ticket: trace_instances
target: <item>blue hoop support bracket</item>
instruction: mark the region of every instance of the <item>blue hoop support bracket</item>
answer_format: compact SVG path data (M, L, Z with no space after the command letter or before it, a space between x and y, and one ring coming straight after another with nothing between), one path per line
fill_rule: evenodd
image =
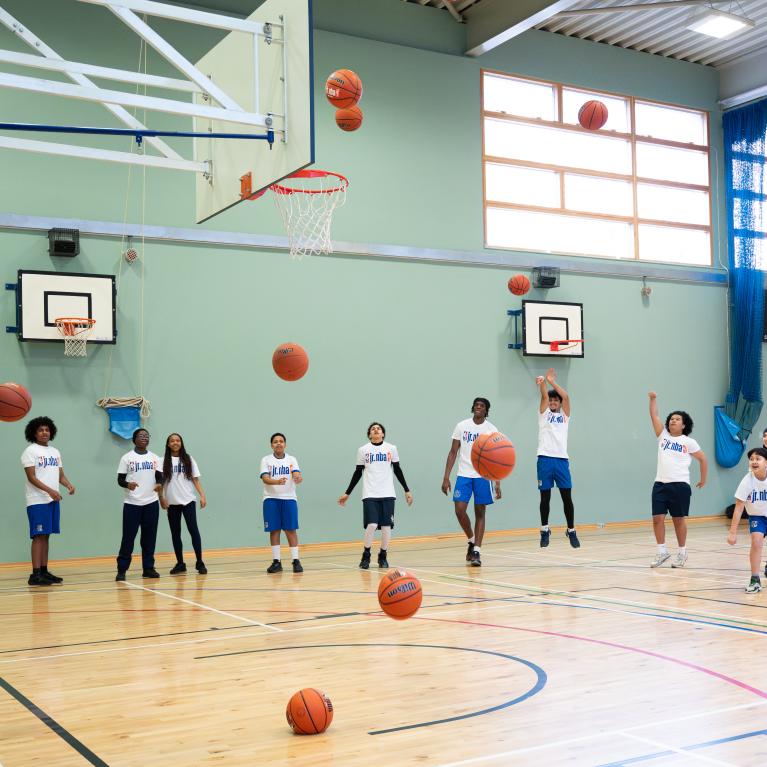
M509 349L514 349L518 350L523 348L523 344L520 340L519 329L519 319L522 313L521 309L516 310L507 310L507 315L514 318L514 343L509 343L507 347Z
M5 283L5 289L9 291L13 291L15 295L15 302L16 326L6 326L6 333L18 334L20 321L20 307L18 301L18 287L17 283Z
M164 131L145 129L115 128L107 128L16 123L0 123L0 129L28 132L57 133L100 135L133 136L140 147L145 137L178 137L265 140L272 146L275 138L275 133L274 129L269 129L263 134L229 133L178 131Z

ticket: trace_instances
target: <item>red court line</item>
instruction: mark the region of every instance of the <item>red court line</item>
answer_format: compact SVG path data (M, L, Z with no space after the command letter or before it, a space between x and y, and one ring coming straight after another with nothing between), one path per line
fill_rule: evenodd
M660 659L698 671L748 691L763 699L767 699L767 693L739 680L708 668L682 660L644 649L612 642L575 635L556 632L496 624L454 619L423 617L418 616L419 620L450 623L509 630L575 640L633 652Z

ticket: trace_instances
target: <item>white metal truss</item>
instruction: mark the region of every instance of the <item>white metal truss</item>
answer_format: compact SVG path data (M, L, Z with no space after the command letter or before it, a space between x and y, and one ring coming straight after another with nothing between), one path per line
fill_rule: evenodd
M0 72L0 87L99 103L132 132L140 145L145 140L159 155L106 150L51 141L22 139L14 136L0 136L0 148L4 148L195 172L207 174L210 170L208 163L185 158L157 136L124 107L130 107L173 114L185 118L208 118L246 126L243 132L252 133L252 127L284 135L284 116L245 111L220 85L216 84L138 16L135 12L211 28L253 34L255 49L258 36L276 44L284 44L282 24L256 22L149 0L77 0L86 3L102 6L110 11L147 44L151 46L183 75L183 79L153 75L81 62L67 61L20 22L0 6L0 22L36 52L32 55L0 49L0 63L64 73L74 84L4 72ZM180 98L158 97L99 87L90 77L180 92ZM196 103L189 95L200 94L207 103ZM256 57L254 81L259 82L258 61Z

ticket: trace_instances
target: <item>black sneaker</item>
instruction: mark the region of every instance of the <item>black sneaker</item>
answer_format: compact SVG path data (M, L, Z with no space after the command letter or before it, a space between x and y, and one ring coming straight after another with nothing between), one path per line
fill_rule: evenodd
M371 552L368 550L364 550L362 557L359 564L359 568L365 570L369 569L371 558Z
M271 565L267 568L266 572L269 574L277 573L278 572L282 572L283 568L280 560L274 559Z
M199 575L200 574L207 574L208 572L207 568L204 563L205 562L199 561L196 564L196 569Z
M387 552L384 550L380 550L378 556L378 568L388 568L389 564L387 558Z
M476 567L481 567L482 565L480 557L480 552L474 549L472 553L471 566Z
M41 576L53 584L59 584L63 583L63 578L57 576L51 573L46 569L42 569Z
M469 541L466 556L466 560L467 562L471 562L474 548L474 543L470 542Z
M145 578L155 579L160 577L160 575L155 568L149 568L142 571L142 577Z
M767 576L767 562L765 565L765 570L764 572L766 578Z
M115 581L125 581L126 579L126 575L124 571L118 571L115 578Z
M579 541L575 530L570 531L566 531L566 535L569 540L571 547L576 549L580 547L580 541Z
M301 564L299 559L294 559L292 562L292 568L294 573L302 573L304 570Z
M29 576L28 585L33 586L50 586L53 582L45 578L41 574L33 573Z
M170 571L170 574L173 575L184 573L187 571L187 567L185 563L181 562L175 565Z
M549 546L550 538L550 530L540 530L540 546L541 548Z

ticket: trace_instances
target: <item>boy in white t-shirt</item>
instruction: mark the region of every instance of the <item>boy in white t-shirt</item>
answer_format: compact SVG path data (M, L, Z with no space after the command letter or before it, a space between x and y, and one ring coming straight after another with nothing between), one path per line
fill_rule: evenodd
M750 471L741 481L735 493L736 503L727 540L728 545L736 545L738 526L745 507L748 513L751 542L749 556L751 571L750 581L744 590L748 593L755 593L761 591L760 566L765 534L767 534L767 448L754 448L748 451L749 467Z
M660 566L670 558L665 541L665 514L669 513L673 522L679 549L671 567L683 568L688 558L686 548L687 524L691 494L690 471L691 458L695 458L700 464L700 479L696 487L703 488L707 477L707 460L698 443L690 437L693 427L693 421L685 411L673 411L666 417L665 426L658 416L656 392L649 392L649 407L651 420L658 444L657 474L652 493L652 510L653 528L658 549L657 553L650 566L654 568Z
M551 491L555 483L562 499L567 526L566 534L571 546L576 549L580 547L574 524L574 508L571 495L572 485L567 448L568 432L571 410L570 398L566 390L557 383L555 370L550 367L545 376L537 376L536 381L540 391L540 400L538 416L537 476L540 495L540 516L541 520L540 547L548 547L550 539L549 519ZM547 390L547 383L551 386L552 390Z
M160 574L156 571L154 555L159 514L159 498L162 491L163 477L161 469L162 461L158 456L148 450L150 435L146 429L139 428L131 435L135 448L122 456L118 466L117 483L125 489L124 498L121 542L117 560L117 570L116 581L124 581L131 563L136 534L141 527L140 541L142 556L142 578L159 578Z
M413 499L400 465L397 447L385 441L385 427L376 421L368 426L367 435L370 441L358 449L355 470L346 491L337 501L343 507L361 477L363 481L363 525L365 529L363 552L359 567L366 570L370 567L372 543L376 529L381 529L381 546L378 557L378 568L389 568L387 553L394 522L394 512L396 496L393 480L395 475L405 492L406 503L411 506Z
M480 434L491 433L498 431L494 425L487 420L490 408L490 401L483 397L475 397L471 408L472 418L460 421L453 430L451 447L447 457L441 489L446 496L451 492L450 475L456 460L460 455L458 471L453 496L455 513L461 527L468 539L468 547L465 560L472 566L481 567L481 549L485 528L485 514L487 506L493 504L493 492L490 481L480 476L471 463L471 451L474 442ZM474 500L475 521L473 530L466 510L473 494ZM501 496L500 481L494 481L495 500L499 500Z
M264 485L263 508L264 530L269 532L273 558L272 564L267 568L267 573L272 574L282 571L280 548L280 534L284 529L290 548L293 573L300 573L304 571L299 558L298 541L298 509L296 491L296 486L302 482L302 474L296 458L285 453L286 439L283 433L274 433L270 439L272 453L262 458L260 468L260 477Z
M60 534L60 502L62 497L58 490L59 484L63 485L71 496L76 489L65 476L59 451L48 444L56 437L57 429L51 418L44 416L31 419L25 427L25 438L30 444L21 454L21 462L26 476L25 491L31 548L32 573L27 581L30 586L48 586L62 583L63 579L47 570L50 534Z

